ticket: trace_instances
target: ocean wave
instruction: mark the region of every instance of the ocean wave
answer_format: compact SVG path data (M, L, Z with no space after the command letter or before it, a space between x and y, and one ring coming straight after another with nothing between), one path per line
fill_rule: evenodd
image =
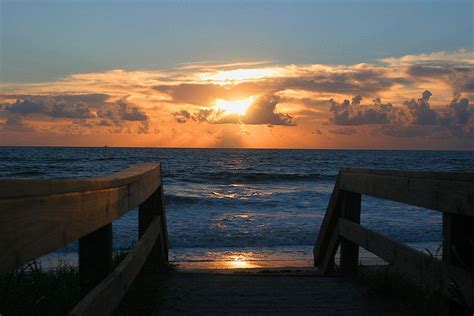
M229 206L233 205L237 205L241 207L255 205L261 205L263 204L267 207L277 206L276 205L275 201L270 201L266 200L258 199L251 200L244 196L242 197L231 197L225 198L220 195L208 196L186 196L170 194L165 194L165 200L167 204L176 205L205 205L212 206L218 204L222 206L228 205Z
M39 171L35 170L31 170L29 171L22 171L12 172L6 175L6 177L12 177L10 178L17 177L37 177L45 174L46 173Z
M334 180L336 175L323 175L319 173L305 173L301 174L297 173L268 173L262 172L244 173L224 171L219 172L214 172L200 173L199 176L194 177L190 177L186 179L187 182L206 183L212 182L213 183L219 183L223 182L228 183L254 183L273 182L296 181L319 180Z
M165 194L165 199L166 203L178 205L179 204L185 204L189 205L196 204L200 204L204 202L206 202L210 204L213 202L208 198L201 197L185 196L175 195L169 194Z

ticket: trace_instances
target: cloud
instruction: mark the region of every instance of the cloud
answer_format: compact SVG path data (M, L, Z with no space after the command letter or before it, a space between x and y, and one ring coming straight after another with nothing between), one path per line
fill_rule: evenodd
M426 125L435 125L438 121L438 116L436 112L432 109L431 109L429 104L429 100L432 95L431 91L425 90L420 98L416 102L413 98L409 101L406 101L404 104L407 108L410 115L412 119L413 124Z
M425 90L419 99L412 99L403 103L403 107L394 107L391 103L383 104L379 98L374 99L372 105L363 105L360 103L361 99L357 97L353 98L352 104L348 99L340 103L330 99L330 110L333 115L330 120L333 124L346 126L369 125L382 125L372 131L377 131L384 135L398 137L407 137L426 136L443 130L450 132L452 136L463 138L474 138L474 108L470 107L468 99L453 99L449 105L436 109L431 108L429 101L432 95L429 90ZM338 130L331 131L337 133ZM353 102L356 98L357 102Z
M229 114L222 110L210 109L200 109L199 111L192 113L186 110L181 110L177 112L173 112L176 122L181 123L185 123L191 120L201 123L201 122L205 122L213 124L237 124L260 125L276 125L293 126L297 123L291 115L277 112L276 107L280 100L280 96L269 94L257 98L248 108L244 115L233 114Z
M0 131L21 132L29 132L34 131L34 129L25 124L22 116L18 115L13 115L15 116L8 117L6 121L1 126L0 124L1 128Z
M383 125L372 131L372 135L377 136L380 134L387 136L396 137L406 138L417 137L425 137L433 134L434 130L433 126L425 127L427 126L413 125L401 125L392 124L388 125Z
M390 76L386 69L364 64L340 69L336 68L332 69L317 67L313 70L306 71L297 76L288 71L287 76L280 76L265 78L256 81L231 83L189 83L161 85L153 87L158 91L169 95L175 103L184 103L202 106L212 106L217 99L224 99L229 100L240 99L257 94L275 94L289 90L296 90L319 93L357 94L368 95L386 90L395 85L407 81L402 77ZM295 73L302 72L299 68Z
M379 60L384 63L388 64L388 68L398 69L402 69L410 80L419 84L428 83L434 84L435 82L449 84L452 88L454 97L459 98L462 93L474 93L474 52L465 50L461 50L454 52L436 52L428 54L412 55L408 55L400 57L392 57Z
M87 95L83 96L68 96L62 95L60 96L26 96L20 99L17 99L15 103L4 105L4 107L7 111L24 116L32 114L36 114L48 116L54 118L70 118L74 119L79 118L91 118L96 116L91 109L90 105L83 101L91 98Z
M119 116L121 120L128 121L147 121L149 118L147 114L138 108L138 107L127 102L126 98L122 98L116 102L119 107Z
M257 125L262 124L279 125L283 125L290 126L296 125L296 123L291 115L276 112L276 107L280 100L280 96L269 94L271 95L266 95L259 98L250 105L242 119L243 124Z
M440 118L441 124L445 125L451 130L452 134L459 137L468 138L474 138L474 108L469 106L469 99L453 99L449 107L449 111L445 115Z
M190 140L198 133L206 134L211 129L215 136L221 128L238 129L248 124L252 135L262 134L250 140L245 134L240 135L244 143L258 146L272 143L271 139L277 137L281 144L296 144L295 139L306 144L314 144L314 139L303 139L317 128L325 135L338 134L361 143L371 142L372 138L358 139L353 135L367 135L366 131L374 131L369 136L375 139L380 136L400 137L399 141L414 144L406 138L414 137L427 138L444 137L447 143L458 143L473 138L474 52L462 50L454 52L443 52L387 58L369 63L346 65L298 64L276 65L265 62L250 62L220 64L202 63L189 64L173 70L156 70L138 71L116 70L94 73L74 74L52 82L30 83L1 83L0 108L1 130L12 129L27 131L35 128L38 134L49 132L60 134L146 133L159 127L164 131L180 128L180 143L174 142L171 133L163 132L160 136L161 144L194 145ZM215 107L219 99L231 101L251 98L256 98L244 115L230 114ZM273 129L274 134L261 133L264 125L297 126L286 134L280 129ZM215 137L203 138L202 146L213 146ZM319 137L318 145L324 143L327 137ZM133 144L134 138L128 138Z
M330 119L331 122L337 125L356 125L379 124L384 124L389 122L392 115L394 115L393 107L389 104L383 105L377 103L375 107L371 106L360 106L360 101L363 99L358 96L356 96L351 104L349 100L344 100L343 102L339 103L333 100L329 101L331 106L329 111L334 115Z
M124 126L126 122L140 122L135 131L138 133L146 133L149 128L149 116L141 109L136 105L129 102L125 96L114 102L109 102L110 95L100 94L94 94L72 95L60 94L62 95L14 95L2 96L5 98L17 97L15 103L4 103L0 107L7 116L7 120L3 127L3 130L31 131L31 128L26 128L22 123L25 116L34 121L39 116L52 120L68 120L68 125L72 133L78 133L77 127L88 129L96 127L110 127L109 131L115 133L129 130Z
M346 127L341 128L333 129L329 130L329 133L333 134L342 135L352 135L357 134L357 130L354 128Z
M190 118L191 120L191 114L189 111L185 110L181 110L177 112L173 112L172 114L175 118L176 122L181 124L186 123Z

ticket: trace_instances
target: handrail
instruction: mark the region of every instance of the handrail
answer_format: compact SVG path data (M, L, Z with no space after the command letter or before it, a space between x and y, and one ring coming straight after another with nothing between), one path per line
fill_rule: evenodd
M160 164L145 163L105 176L83 179L0 179L0 273L7 272L18 266L57 249L75 240L79 240L79 268L81 287L84 294L89 292L73 313L82 314L81 310L94 311L98 301L113 290L104 284L114 284L120 287L111 301L115 302L99 309L103 312L111 313L125 293L148 256L153 251L161 262L168 262L168 242L161 170ZM137 206L139 207L139 242L114 272L110 275L112 262L112 221ZM122 273L128 273L125 278Z
M130 167L107 175L80 179L76 178L68 179L12 179L4 178L0 179L0 198L23 198L32 196L61 194L114 188L129 184L153 174L159 171L159 164L153 163L142 163Z
M341 168L339 172L333 192L314 247L314 263L323 274L333 273L335 266L335 254L340 245L340 271L345 275L353 275L357 273L358 265L359 245L385 260L396 269L426 283L441 286L444 293L449 296L449 287L455 285L462 294L470 308L474 310L474 250L470 243L474 242L474 173L418 172ZM443 212L443 258L442 262L360 225L361 194L363 194L427 208Z

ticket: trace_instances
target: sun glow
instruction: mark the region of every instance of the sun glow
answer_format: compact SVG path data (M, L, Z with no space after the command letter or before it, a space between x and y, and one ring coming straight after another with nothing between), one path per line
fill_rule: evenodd
M241 69L225 70L219 71L215 73L207 73L203 74L204 79L209 80L221 82L225 83L226 82L233 81L256 80L275 76L280 73L280 70L272 68L253 68L248 69Z
M254 99L254 97L250 97L248 98L243 100L227 101L229 100L218 99L216 102L215 109L225 111L226 113L231 114L245 115L246 112L249 106L253 103Z

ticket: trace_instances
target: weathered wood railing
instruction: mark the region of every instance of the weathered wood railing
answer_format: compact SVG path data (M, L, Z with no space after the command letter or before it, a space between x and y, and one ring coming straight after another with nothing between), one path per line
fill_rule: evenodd
M134 166L125 170L105 176L85 179L54 179L50 180L34 179L0 179L0 273L7 272L38 257L51 252L75 240L79 240L79 267L81 288L85 295L82 300L72 311L71 315L109 315L120 302L151 252L163 263L168 262L168 242L160 164L147 163ZM139 205L139 240L136 246L112 272L112 221Z
M474 308L474 173L462 173L406 172L342 168L339 173L330 200L314 249L314 263L323 274L333 272L335 265L335 255L340 244L340 262L339 269L343 275L353 275L357 273L359 262L359 245L386 261L396 269L430 286L438 286L448 297L454 286L473 311ZM361 194L400 202L443 212L443 255L441 261L364 227L360 225Z

